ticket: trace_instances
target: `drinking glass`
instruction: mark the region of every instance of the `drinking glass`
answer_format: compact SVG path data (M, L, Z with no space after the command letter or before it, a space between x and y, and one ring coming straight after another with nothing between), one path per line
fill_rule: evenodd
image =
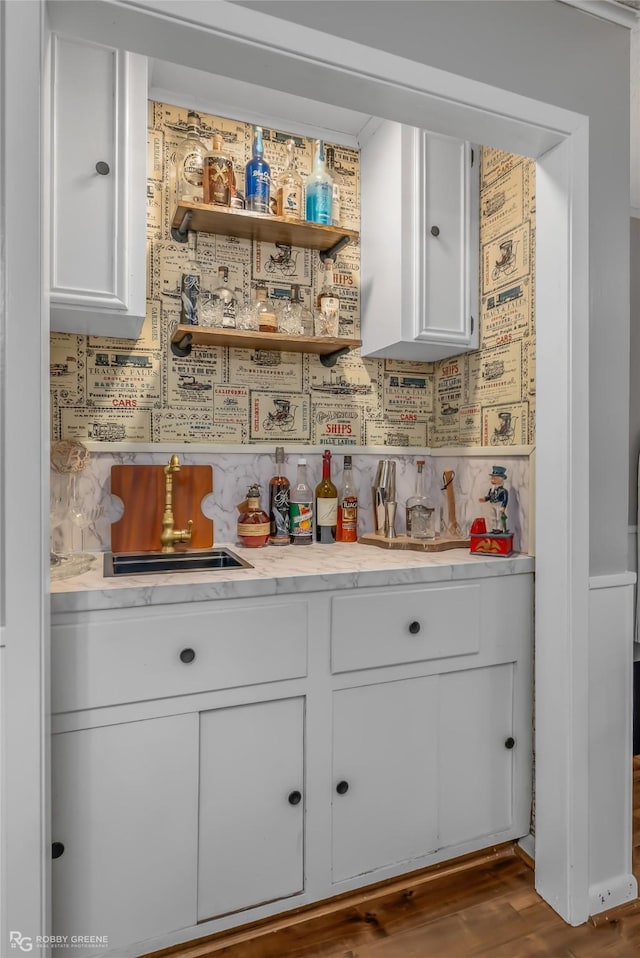
M67 516L69 505L69 490L67 477L64 477L52 472L50 480L50 566L56 565L61 562L61 557L54 550L53 539L55 530L60 526Z
M73 476L69 504L69 516L72 523L81 531L81 553L85 554L85 530L93 525L103 512L101 503L95 500L93 482L87 477Z

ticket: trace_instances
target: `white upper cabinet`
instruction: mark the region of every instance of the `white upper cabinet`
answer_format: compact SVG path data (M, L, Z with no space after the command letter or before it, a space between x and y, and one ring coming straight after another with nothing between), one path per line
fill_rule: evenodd
M147 58L108 47L52 34L51 41L51 109L50 148L51 220L50 295L52 330L129 338L138 337L145 313L146 276L145 255L147 120Z
M362 355L417 361L433 361L478 348L479 151L468 142L383 120L361 147L362 345Z

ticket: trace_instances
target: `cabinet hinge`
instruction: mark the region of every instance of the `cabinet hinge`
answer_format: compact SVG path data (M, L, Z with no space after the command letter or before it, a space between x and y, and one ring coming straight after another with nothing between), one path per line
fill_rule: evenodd
M471 334L473 335L474 330L475 326L475 321L473 315L471 318Z
M471 150L471 167L475 166L474 165L475 152L473 148Z

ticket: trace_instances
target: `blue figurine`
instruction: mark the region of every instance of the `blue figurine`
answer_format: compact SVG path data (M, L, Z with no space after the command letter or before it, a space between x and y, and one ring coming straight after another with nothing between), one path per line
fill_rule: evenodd
M506 468L502 466L494 465L490 477L491 487L486 496L480 498L479 502L488 502L491 504L493 517L493 526L492 533L507 534L507 516L506 512L508 500L508 491L503 484L507 480Z

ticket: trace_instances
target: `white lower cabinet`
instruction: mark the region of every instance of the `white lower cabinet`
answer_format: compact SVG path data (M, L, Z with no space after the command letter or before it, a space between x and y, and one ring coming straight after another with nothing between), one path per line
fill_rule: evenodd
M74 955L142 955L299 906L528 833L531 798L533 578L529 573L481 579L312 593L261 600L229 599L147 609L117 610L52 617L53 935L108 935L108 949L74 948Z
M439 676L437 733L440 751L438 769L438 847L444 848L508 831L514 824L514 786L522 749L524 762L529 756L528 741L520 741L515 733L514 696L514 663L507 663L488 667L459 671ZM528 764L523 770L525 784L530 770Z
M198 757L197 714L186 714L54 734L52 740L52 846L53 926L55 935L77 936L82 935L108 936L109 950L195 924L198 796ZM74 948L74 954L92 954L91 949Z
M332 877L334 882L353 877L386 865L410 860L435 850L437 846L437 783L438 741L435 732L437 720L437 677L429 676L341 690L334 693L333 716Z
M513 770L515 753L512 666L507 664L344 689L334 693L333 724L332 878L334 883L384 867L411 861L446 848L505 832L513 825Z
M302 697L206 711L200 714L200 761L198 859L198 921L204 920L296 894L303 889L303 846L304 800L303 740L304 704Z

